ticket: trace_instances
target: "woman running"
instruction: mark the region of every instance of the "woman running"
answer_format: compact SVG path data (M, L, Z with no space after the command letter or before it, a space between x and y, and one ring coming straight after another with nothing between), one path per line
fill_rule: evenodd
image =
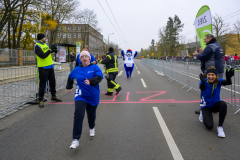
M102 72L98 66L93 64L90 64L91 57L88 51L82 51L80 55L80 59L82 63L82 64L74 69L69 75L67 84L66 89L68 89L69 94L70 93L72 92L73 84L73 79L77 79L77 88L75 92L75 111L74 115L73 136L73 140L70 147L71 149L75 149L79 144L79 140L81 136L82 132L82 125L84 117L85 112L85 108L86 109L88 120L90 131L90 135L91 137L95 136L95 128L94 130L96 115L96 110L99 103L100 97L100 93L99 84L103 78Z

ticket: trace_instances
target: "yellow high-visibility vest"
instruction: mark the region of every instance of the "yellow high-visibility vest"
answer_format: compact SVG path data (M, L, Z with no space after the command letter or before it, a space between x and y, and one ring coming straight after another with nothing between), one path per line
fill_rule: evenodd
M37 59L38 68L39 67L44 67L48 66L53 65L53 61L50 53L48 56L49 57L44 58L46 59L40 58L40 57L36 55ZM45 42L44 44L36 43L36 45L40 46L44 54L45 53L49 50L49 48L48 46Z

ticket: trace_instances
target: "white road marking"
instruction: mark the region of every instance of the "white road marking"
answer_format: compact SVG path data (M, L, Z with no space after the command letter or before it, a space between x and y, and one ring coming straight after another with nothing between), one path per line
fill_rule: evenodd
M137 70L137 67L136 68Z
M140 74L139 70L138 72L137 70L138 74Z
M161 72L156 71L158 70L154 70L156 73L162 76L163 76L165 75Z
M122 69L119 74L116 76L121 76L123 72Z
M143 79L141 78L142 83L144 87L144 88L148 88L147 87Z
M160 113L160 112L157 107L153 107L153 109L154 111L161 128L166 140L171 152L174 159L175 160L183 160L183 158L173 138L165 122Z

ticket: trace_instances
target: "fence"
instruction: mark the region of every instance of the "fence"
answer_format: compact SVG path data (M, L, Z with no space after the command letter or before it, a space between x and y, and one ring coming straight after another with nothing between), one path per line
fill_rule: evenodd
M36 65L37 64L36 55L34 52L35 51L28 50L24 50L22 51L23 57L23 65Z
M18 50L14 49L1 49L0 47L0 67L13 66L17 66L18 64Z
M156 72L161 75L165 75L170 78L168 79L171 81L176 81L182 84L184 86L181 88L188 88L187 92L188 91L192 90L196 91L200 91L199 88L199 75L201 72L200 67L200 63L196 62L192 62L172 61L161 60L151 59L147 59L143 58L142 57L141 62L145 64L156 71ZM240 72L240 65L236 65L235 68L235 75L232 79L232 85L224 86L221 89L221 99L223 100L232 106L236 108L236 107L240 107L240 100L239 102L240 96L240 76L239 78ZM225 65L225 70L231 68L231 66L229 65ZM235 114L239 111L240 111L240 108L239 110L235 112ZM224 75L225 77L225 72Z
M39 85L38 82L37 65L32 65L34 66L13 67L7 68L0 68L0 118L10 114L17 111L22 106L32 101L36 100L36 95L38 92ZM75 67L75 63L70 62L72 63L60 63L60 69L58 65L54 65L55 72L56 86L56 91L58 91L65 88L66 86L68 76L71 70ZM50 93L50 87L48 83L48 81L45 90L45 95L51 94ZM105 68L103 64L98 64L98 65L103 72L104 72ZM120 63L123 61L119 60L118 62Z

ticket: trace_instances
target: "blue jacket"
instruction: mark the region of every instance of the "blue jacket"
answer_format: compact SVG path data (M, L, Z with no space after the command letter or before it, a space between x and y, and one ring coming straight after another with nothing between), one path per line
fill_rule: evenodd
M209 43L205 49L204 49L202 54L197 54L197 58L201 61L201 69L203 73L206 73L207 68L211 66L214 66L216 69L218 74L220 74L224 73L223 56L223 51L220 45L216 40L214 37Z
M205 84L205 89L203 90L201 90L201 98L200 107L203 108L208 107L212 107L216 104L215 103L221 100L220 97L221 88L222 84L220 83L224 80L220 78L219 79L217 86L214 86L214 85L207 82L207 78L204 80L206 81ZM201 81L200 81L199 85L203 82Z

